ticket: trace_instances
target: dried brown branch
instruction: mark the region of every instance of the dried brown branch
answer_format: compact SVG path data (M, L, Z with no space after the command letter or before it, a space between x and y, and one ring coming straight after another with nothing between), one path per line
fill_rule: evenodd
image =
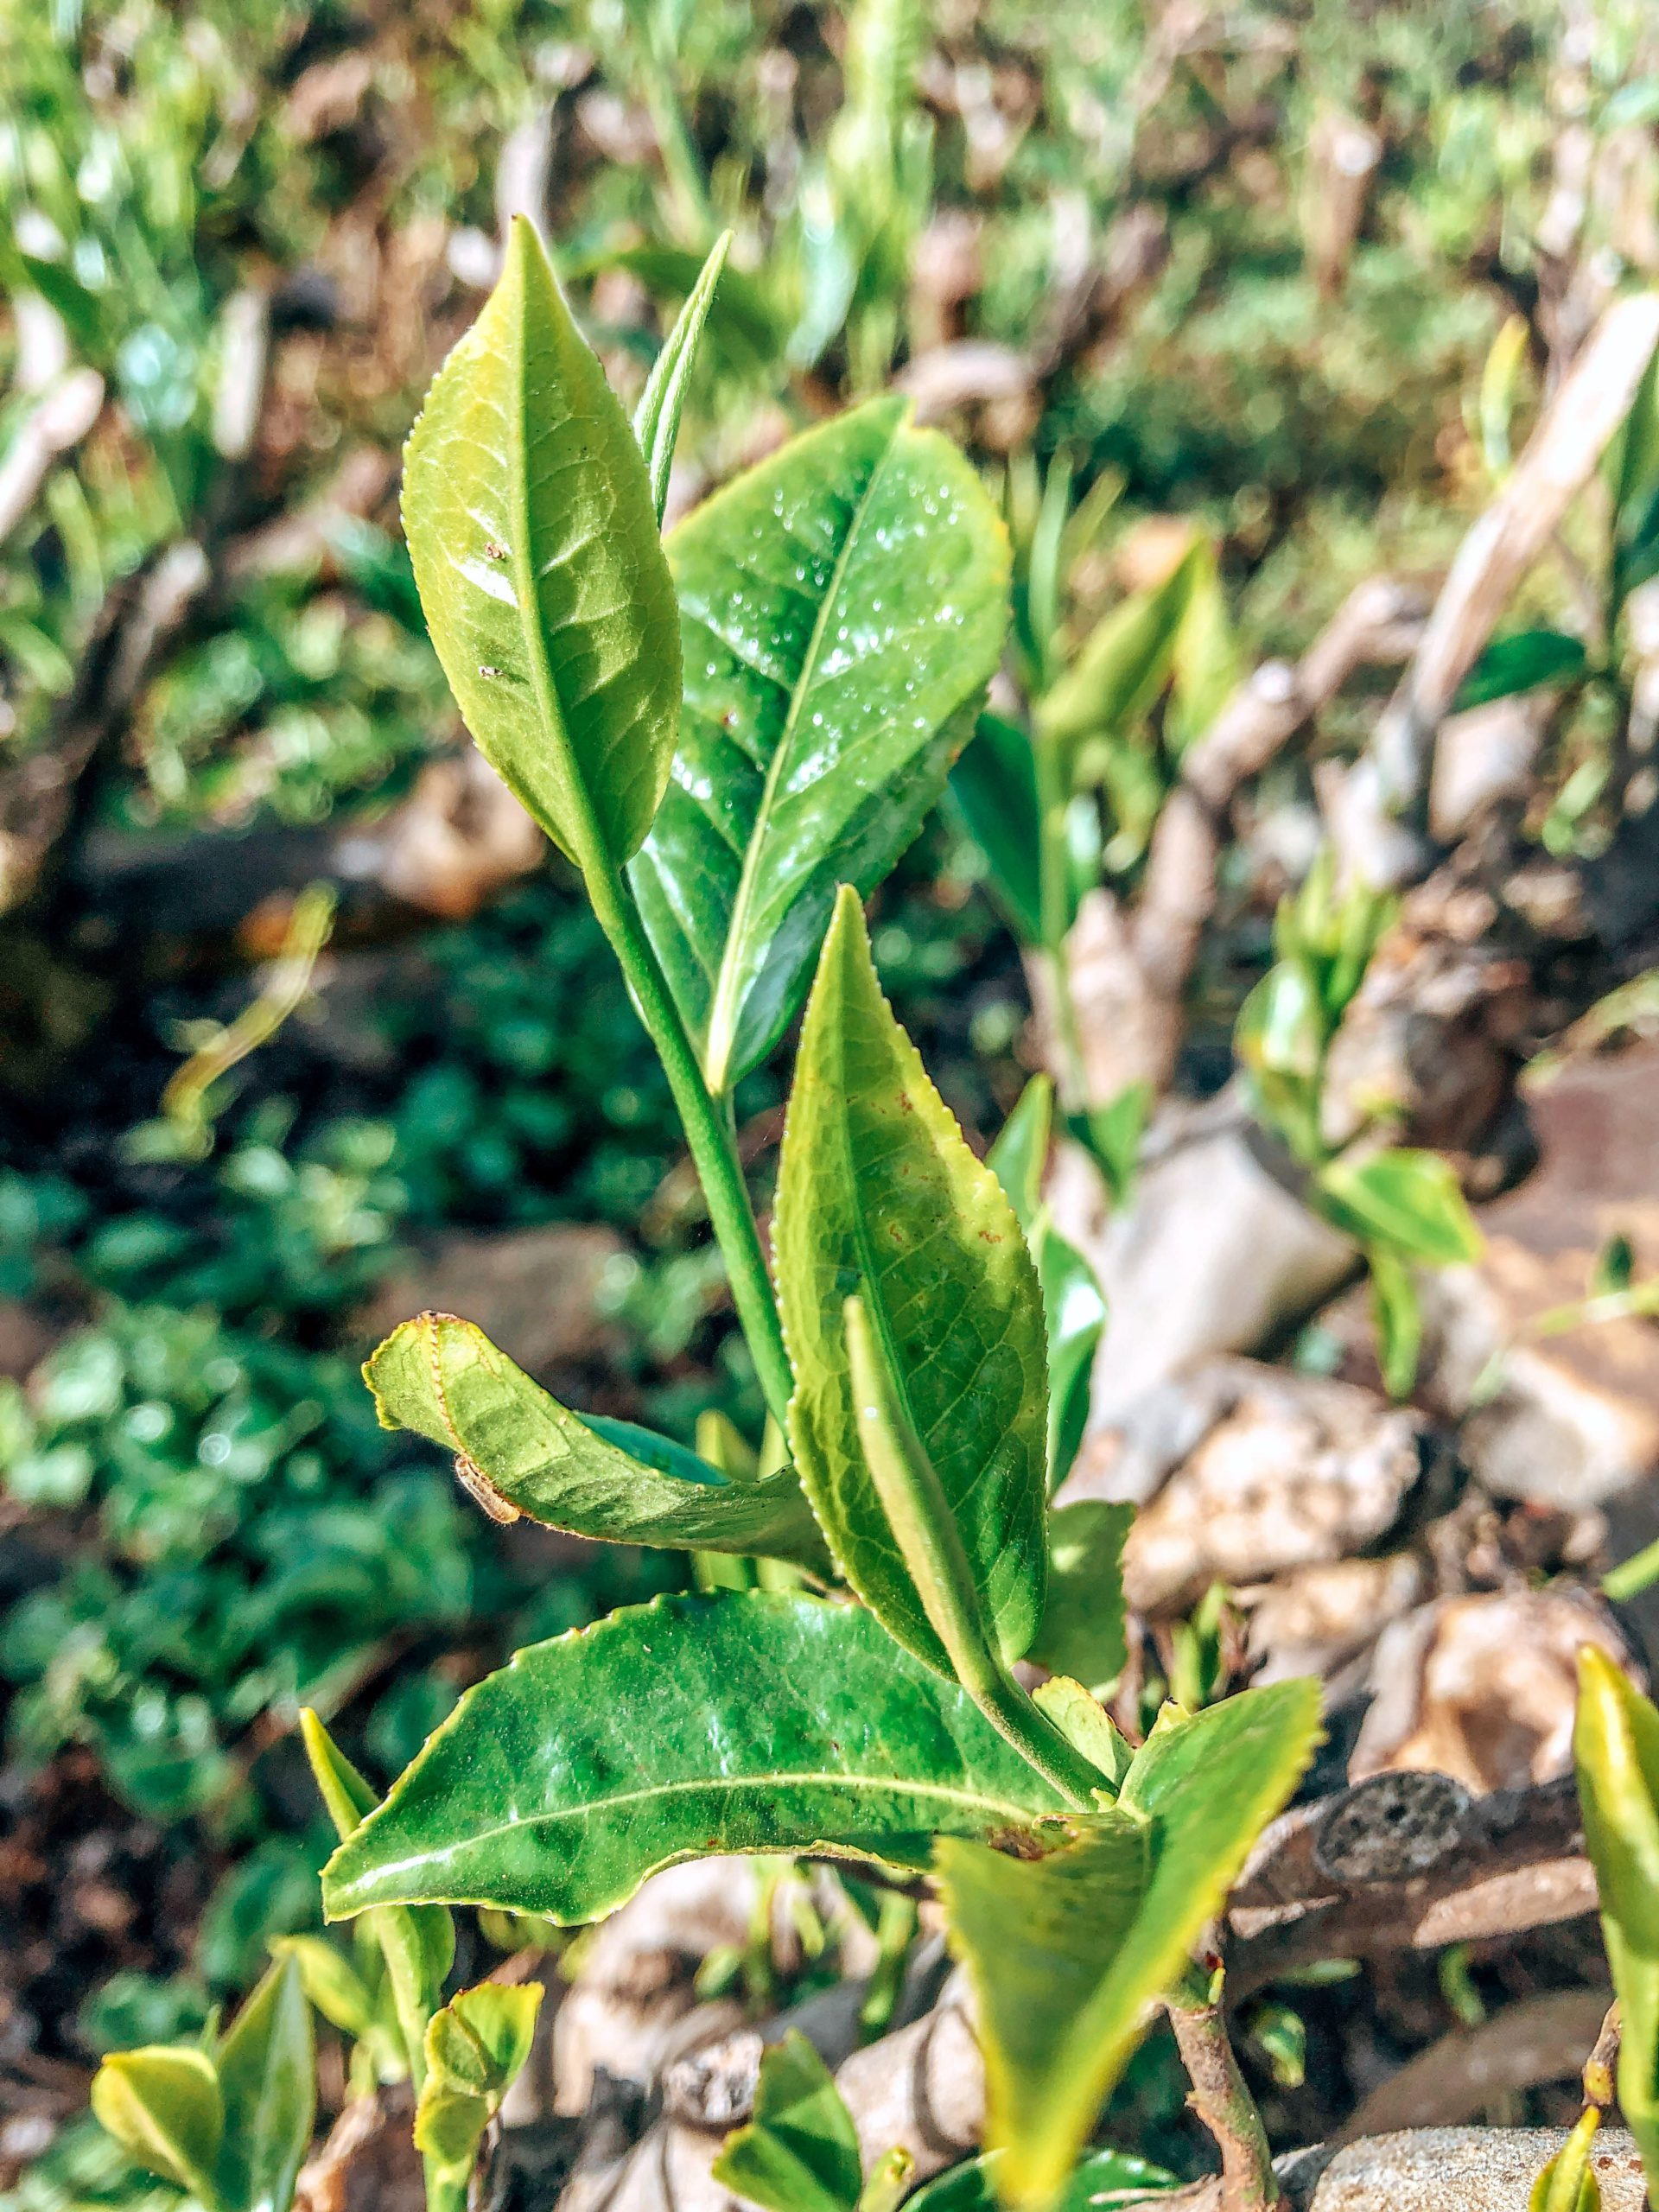
M1476 1798L1446 1777L1389 1773L1286 1814L1266 1832L1234 1895L1228 1917L1227 1959L1230 1986L1242 1995L1314 1960L1369 1956L1503 1936L1590 1912L1596 1905L1595 1878L1583 1851L1578 1806L1571 1779Z

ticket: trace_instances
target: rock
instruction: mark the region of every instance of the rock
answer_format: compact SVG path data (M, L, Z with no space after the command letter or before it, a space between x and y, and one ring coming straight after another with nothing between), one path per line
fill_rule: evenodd
M1382 1116L1393 1122L1401 1142L1462 1152L1473 1148L1501 1122L1518 1072L1524 1027L1532 1010L1527 964L1494 950L1491 937L1497 912L1490 895L1441 875L1414 889L1376 950L1330 1048L1322 1106L1323 1133L1332 1147L1347 1143Z
M1211 1105L1181 1130L1166 1116L1160 1131L1161 1150L1150 1152L1130 1207L1109 1217L1098 1173L1077 1147L1062 1147L1048 1192L1057 1226L1090 1257L1107 1294L1110 1314L1094 1372L1090 1428L1111 1428L1147 1390L1215 1353L1251 1352L1331 1295L1356 1264L1353 1245L1315 1216L1261 1162L1231 1103L1216 1114Z
M1490 809L1503 800L1525 799L1529 776L1555 702L1554 693L1545 691L1500 699L1446 719L1437 734L1430 791L1430 828L1437 842L1448 847L1467 834Z
M1659 1469L1659 1366L1652 1324L1633 1318L1611 1318L1542 1335L1536 1329L1541 1318L1586 1299L1597 1253L1617 1234L1630 1239L1638 1278L1659 1273L1659 1121L1653 1106L1659 1079L1659 1043L1645 1041L1608 1057L1570 1063L1529 1098L1540 1152L1539 1167L1521 1186L1478 1211L1487 1249L1477 1264L1422 1276L1427 1371L1435 1399L1463 1423L1460 1445L1471 1467L1493 1493L1578 1512L1628 1492Z
M1380 1558L1362 1558L1308 1567L1280 1578L1257 1592L1240 1593L1239 1601L1249 1618L1248 1650L1254 1667L1253 1681L1263 1683L1307 1675L1325 1677L1362 1652L1386 1627L1423 1599L1428 1580L1426 1564L1414 1554L1400 1553Z
M1259 1585L1281 1572L1343 1560L1386 1535L1439 1450L1423 1416L1347 1384L1234 1358L1210 1362L1153 1396L1149 1426L1179 1446L1180 1454L1131 1526L1122 1558L1125 1595L1141 1613L1184 1611L1213 1580ZM1126 1448L1121 1473L1102 1434L1065 1487L1062 1497L1142 1496L1151 1455L1143 1420L1138 1448ZM1185 1418L1167 1412L1172 1400L1185 1400Z
M1351 1781L1397 1770L1427 1770L1455 1778L1480 1793L1539 1784L1570 1771L1578 1648L1592 1643L1625 1666L1630 1656L1605 1609L1589 1596L1557 1587L1456 1597L1433 1601L1385 1630L1378 1643L1370 1670L1375 1698L1363 1721L1349 1767Z
M556 1224L497 1233L458 1231L436 1242L423 1258L389 1276L355 1321L360 1333L378 1339L421 1311L448 1312L473 1322L521 1366L534 1376L592 1357L604 1348L607 1333L597 1310L608 1271L626 1252L617 1232L601 1225Z
M1566 2141L1566 2130L1458 2127L1420 2130L1364 2139L1334 2152L1301 2153L1280 2166L1293 2212L1528 2212L1531 2190L1540 2170ZM1628 2131L1604 2126L1592 2158L1605 2212L1643 2212L1646 2200L1640 2159Z

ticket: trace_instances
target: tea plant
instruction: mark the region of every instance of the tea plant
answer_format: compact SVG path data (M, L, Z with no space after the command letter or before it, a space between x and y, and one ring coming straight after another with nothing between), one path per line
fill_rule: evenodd
M1117 1519L1080 1532L1049 1516L1051 1355L1037 1263L995 1170L976 1160L879 990L861 906L936 800L1003 644L1009 560L999 518L957 454L880 400L798 437L658 540L659 471L709 287L695 296L631 429L571 319L533 230L519 222L499 287L438 378L408 451L404 518L434 641L478 743L580 870L673 1088L772 1419L753 1471L560 1406L464 1319L428 1313L396 1332L367 1366L383 1421L432 1437L497 1518L527 1515L590 1536L779 1562L773 1586L662 1599L525 1651L474 1689L330 1862L324 1894L334 1916L470 1903L577 1923L615 1907L657 1867L709 1852L820 1851L933 1872L981 1999L1000 2192L1034 2206L1060 2189L1152 2003L1172 1988L1259 1828L1293 1788L1318 1731L1313 1686L1286 1683L1189 1717L1173 1707L1135 1751L1079 1682L1059 1675L1027 1694L1014 1664L1076 1624L1085 1592L1108 1613ZM731 1088L781 1038L810 984L785 1131L770 1267L732 1141ZM1036 1175L1009 1171L1028 1216Z
M1410 1270L1414 1266L1445 1266L1478 1258L1483 1243L1450 1161L1432 1149L1380 1146L1374 1130L1341 1147L1328 1139L1324 1118L1328 1054L1344 1014L1357 997L1376 947L1395 916L1395 901L1359 884L1339 890L1328 852L1318 861L1297 893L1281 902L1274 924L1275 961L1240 1009L1234 1040L1257 1114L1282 1139L1306 1175L1309 1201L1360 1245L1369 1268L1380 1366L1390 1392L1404 1396L1415 1380L1422 1334L1421 1311Z

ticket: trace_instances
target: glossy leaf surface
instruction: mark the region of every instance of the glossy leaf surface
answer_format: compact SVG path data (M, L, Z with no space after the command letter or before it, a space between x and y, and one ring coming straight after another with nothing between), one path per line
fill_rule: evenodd
M950 772L950 793L967 830L982 850L988 868L988 887L1018 938L1027 946L1041 942L1041 889L1039 868L1039 817L1032 744L1023 729L988 709L978 716L974 735Z
M1580 1688L1574 1733L1574 1754L1586 1845L1596 1874L1605 1944L1620 2010L1622 2031L1618 2074L1618 2101L1642 2155L1650 2193L1659 2190L1659 1713L1605 1654L1586 1645L1579 1655Z
M1103 2147L1084 2156L1068 2178L1056 2212L1103 2212L1103 2208L1135 2203L1153 2194L1178 2187L1177 2176L1135 2154ZM994 2212L999 2202L995 2182L1000 2154L993 2152L969 2159L916 2191L907 2202L918 2212Z
M906 1648L943 1670L948 1662L906 1567L861 1450L848 1353L844 1300L858 1294L957 1524L982 1613L1006 1658L1022 1655L1041 1619L1045 1563L1046 1360L1039 1286L1018 1222L995 1173L975 1157L879 990L858 899L849 889L839 901L806 1015L784 1138L774 1234L781 1308L797 1387L790 1414L791 1442L799 1473L844 1575Z
M218 2071L226 2120L216 2174L220 2195L227 2204L251 2212L287 2212L299 2171L309 2147L315 2114L315 2053L310 2012L298 1961L289 1956L271 1968L243 2005L218 2051Z
M823 2058L800 2032L792 2031L762 2057L751 2122L730 2134L712 2170L714 2177L739 2196L772 2212L852 2212L860 2199L862 2178L858 2136L851 2116Z
M592 1538L645 1545L773 1555L823 1565L823 1542L794 1472L785 1466L749 1484L736 1484L690 1452L620 1424L591 1427L539 1387L474 1325L452 1316L428 1313L400 1326L365 1366L384 1427L410 1428L464 1459L508 1504L534 1519ZM614 1440L624 1437L652 1456L651 1464Z
M637 849L649 828L670 772L680 699L679 625L645 461L595 357L575 327L532 226L516 219L502 276L480 315L439 372L406 449L402 512L422 602L442 669L480 749L563 850L586 867L598 852L620 863Z
M648 929L715 1091L726 1090L770 1049L798 1006L840 880L869 890L887 873L934 803L1002 646L1010 561L1003 527L967 462L937 433L915 429L899 400L880 400L801 436L700 506L668 540L683 623L686 694L672 783L632 876Z
M1259 1830L1287 1798L1318 1738L1318 1686L1294 1681L1243 1694L1192 1719L1164 1719L1131 1763L1116 1806L1075 1824L1075 1841L1037 1861L1020 1860L957 1840L941 1840L937 1859L954 1942L966 1959L978 1998L988 2078L988 2145L1002 2152L997 2184L1009 2203L1046 2206L1059 2194L1103 2099L1140 2037L1148 2007L1179 1974L1202 1929L1217 1910Z
M1004 1742L964 1694L899 1650L863 1609L780 1592L662 1599L530 1649L465 1695L378 1811L341 1847L325 1873L325 1904L334 1917L385 1903L443 1897L586 1921L624 1901L649 1873L679 1859L721 1853L843 1847L925 1866L931 1830L984 1837L1059 1811L1062 1802Z

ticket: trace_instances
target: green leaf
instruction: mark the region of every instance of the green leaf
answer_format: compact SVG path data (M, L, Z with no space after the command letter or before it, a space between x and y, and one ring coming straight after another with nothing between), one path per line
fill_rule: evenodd
M1244 1693L1192 1719L1163 1719L1131 1763L1116 1806L1074 1824L1072 1842L1038 1860L1016 1859L960 1840L941 1839L936 1860L954 1944L966 1961L978 1999L988 2080L987 2143L1004 2154L996 2181L1007 2203L1045 2207L1058 2196L1102 2102L1140 2037L1148 2008L1177 1977L1205 1923L1219 1908L1259 1830L1287 1798L1319 1736L1319 1686L1300 1681Z
M1194 587L1214 556L1206 541L1198 537L1163 583L1128 599L1101 620L1082 646L1071 665L1036 706L1035 720L1039 742L1056 748L1064 764L1064 780L1071 786L1089 773L1082 748L1090 738L1130 734L1146 717L1170 677L1178 642Z
M1179 2187L1177 2176L1134 2154L1104 2147L1088 2153L1068 2177L1056 2212L1103 2212L1103 2208L1137 2202L1148 2195ZM1000 2154L993 2152L965 2161L916 2191L907 2202L914 2212L995 2212L1000 2201L995 2183Z
M440 1905L397 1905L369 1915L369 1926L385 1960L406 2065L418 2085L423 2061L426 2023L441 2002L442 1986L454 1961L455 1942L453 1917ZM379 1802L370 1783L337 1748L315 1712L302 1707L300 1717L302 1743L326 1808L342 1841L351 1837Z
M1056 1674L1071 1677L1093 1693L1101 1693L1116 1680L1127 1660L1121 1554L1135 1512L1126 1504L1087 1500L1051 1510L1048 1516L1049 1570L1046 1603L1040 1629L1028 1656Z
M1548 684L1576 680L1586 673L1588 663L1586 647L1580 639L1550 628L1535 628L1491 641L1485 648L1459 688L1453 702L1453 712L1461 712L1506 696L1524 693Z
M1318 1185L1324 1208L1338 1226L1363 1242L1383 1242L1404 1255L1436 1267L1471 1262L1478 1257L1484 1244L1450 1161L1436 1152L1403 1147L1380 1152L1359 1161L1333 1160L1320 1171Z
M1042 1187L1052 1139L1055 1088L1050 1077L1041 1073L1029 1079L988 1154L988 1162L1003 1187L1020 1227L1029 1242L1043 1210Z
M1389 1245L1376 1245L1368 1253L1371 1309L1376 1338L1378 1362L1389 1394L1398 1401L1408 1396L1416 1382L1423 1334L1422 1307L1409 1267Z
M659 525L665 508L669 481L686 390L703 331L734 236L728 229L714 245L650 374L633 417L633 432L646 461L654 506Z
M226 2205L247 2212L286 2212L309 2144L315 2116L315 2055L310 2014L298 1962L290 1957L276 1963L245 2002L218 2052L218 2069L226 2124L218 2163L219 2191Z
M180 2184L210 2207L216 2203L213 2177L223 2135L224 2108L217 2072L206 2054L193 2047L149 2046L106 2056L94 2076L91 2091L92 2111L101 2125L141 2165Z
M585 869L624 861L645 838L668 779L680 702L679 633L673 588L661 547L645 463L594 353L576 329L532 226L515 219L503 274L480 315L439 372L406 449L402 510L418 588L438 658L479 747L562 850Z
M1134 1757L1132 1748L1097 1700L1077 1680L1056 1673L1032 1691L1033 1702L1045 1716L1097 1770L1109 1795L1116 1796Z
M1041 1620L1046 1553L1043 1523L1046 1454L1046 1356L1039 1286L1020 1226L994 1172L974 1156L879 990L857 897L848 888L838 902L804 1025L782 1149L774 1235L782 1319L797 1382L788 1427L799 1475L846 1578L906 1648L943 1670L949 1663L909 1574L863 1459L849 1363L844 1301L858 1294L957 1522L981 1611L1004 1658L1021 1656Z
M543 1990L537 1982L512 1985L487 1982L461 1992L433 2016L425 2036L426 2075L416 2111L413 2139L422 2154L451 2173L469 2174L483 2133L530 2055Z
M343 1845L324 1873L325 1906L334 1918L385 1903L439 1897L545 1914L564 1924L594 1918L624 1901L652 1872L683 1858L724 1853L840 1848L925 1866L931 1831L978 1835L1027 1828L1063 1804L959 1691L899 1650L864 1610L786 1592L664 1598L519 1653L509 1666L467 1693L377 1812Z
M1071 1467L1086 1422L1094 1356L1106 1320L1107 1306L1093 1269L1077 1249L1056 1231L1042 1202L1042 1184L1052 1135L1053 1087L1046 1075L1032 1078L988 1154L988 1163L1004 1186L1038 1268L1044 1306L1047 1352L1048 1404L1048 1489L1055 1491Z
M1599 2185L1590 2158L1601 2119L1600 2111L1592 2106L1584 2112L1559 2152L1541 2170L1529 2195L1529 2212L1600 2212L1602 2200Z
M782 2042L769 2048L761 2059L752 2122L729 2134L711 2171L714 2179L769 2212L852 2212L861 2193L861 2166L858 2139L852 2118L822 2057L798 2031L791 2031Z
M275 1939L269 1947L275 1958L294 1961L307 1999L328 2022L354 2040L361 2040L373 2033L377 2024L375 1993L353 1963L333 1942L315 1936L292 1936Z
M1586 1847L1596 1873L1605 1946L1622 2015L1618 2075L1618 2101L1643 2159L1650 2196L1659 2192L1659 1710L1637 1693L1612 1660L1592 1645L1580 1647L1574 1753Z
M823 1567L823 1544L793 1471L787 1466L747 1484L735 1484L695 1454L629 1425L585 1423L539 1387L474 1325L449 1315L426 1313L398 1327L364 1367L383 1427L409 1428L459 1455L507 1505L537 1520L588 1538L652 1546L778 1556Z
M668 547L680 601L687 687L673 781L632 877L648 930L715 1092L727 1090L772 1047L797 1009L840 880L871 889L887 874L937 799L971 712L998 659L1006 627L1009 555L1002 524L969 467L938 433L915 429L899 401L882 399L803 435L705 503L672 532Z
M1039 810L1032 743L1023 730L988 709L978 715L974 735L950 772L950 794L967 830L985 856L990 890L1018 939L1027 946L1040 943L1042 933Z

